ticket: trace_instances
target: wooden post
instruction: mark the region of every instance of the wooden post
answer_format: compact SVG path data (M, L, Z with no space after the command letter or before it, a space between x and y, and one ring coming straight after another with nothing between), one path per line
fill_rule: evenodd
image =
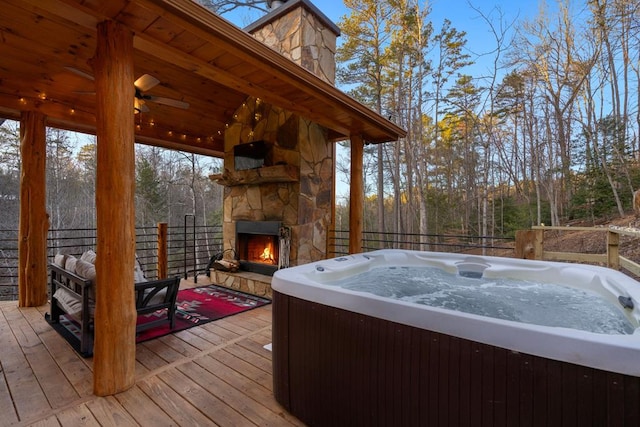
M21 161L19 233L19 254L18 289L19 299L18 303L20 307L32 307L47 304L47 235L49 227L49 222L46 210L46 135L45 116L36 112L23 112L21 117L20 130L20 143Z
M619 244L620 236L618 233L612 231L608 231L607 236L607 261L608 267L618 270L620 269Z
M335 255L336 249L335 241L336 243L336 196L337 198L336 189L336 143L331 143L331 158L333 162L332 187L331 208L331 218L330 231L327 236L325 259Z
M158 279L163 279L168 277L168 223L158 223L157 228L157 233L158 263L157 267L158 271Z
M94 393L99 396L111 395L128 389L135 383L135 337L136 315L133 286L134 282L135 236L134 195L135 184L134 167L134 106L133 35L128 29L112 21L98 23L96 55L93 62L96 94L97 148L96 202L97 218L96 300L94 354Z
M534 246L534 259L538 260L542 260L543 258L543 250L544 230L539 228L534 230L535 231Z
M362 252L363 240L364 191L363 164L364 146L364 142L361 135L351 135L351 172L349 223L349 253L357 253Z
M535 254L534 249L535 236L536 232L533 230L517 230L515 236L515 257L521 259L534 259Z

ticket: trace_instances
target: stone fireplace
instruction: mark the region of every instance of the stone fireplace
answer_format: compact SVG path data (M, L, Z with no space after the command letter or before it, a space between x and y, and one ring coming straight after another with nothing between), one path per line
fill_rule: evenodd
M235 253L241 264L241 270L249 270L269 275L282 266L293 266L326 258L328 250L328 233L333 221L334 147L326 128L283 109L272 106L259 98L249 97L233 114L233 119L226 127L225 138L224 173L211 177L225 187L224 195L223 237L225 253ZM340 30L307 0L291 0L282 4L247 29L254 36L320 77L333 83L335 72L335 42ZM283 230L287 236L285 248L280 244Z

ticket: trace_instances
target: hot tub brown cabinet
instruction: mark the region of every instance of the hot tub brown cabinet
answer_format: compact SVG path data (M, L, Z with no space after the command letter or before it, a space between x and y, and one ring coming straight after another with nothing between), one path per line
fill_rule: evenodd
M640 378L530 355L368 316L274 292L273 299L273 368L275 397L288 411L310 426L599 426L640 426Z

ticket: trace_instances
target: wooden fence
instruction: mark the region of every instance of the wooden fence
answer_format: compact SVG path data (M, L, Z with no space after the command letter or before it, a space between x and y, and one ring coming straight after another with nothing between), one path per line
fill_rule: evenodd
M614 226L606 227L580 227L558 226L535 226L528 230L523 230L516 232L516 240L515 257L520 258L555 261L564 261L605 265L616 270L625 269L635 275L640 277L640 265L620 254L621 235L640 239L640 229ZM549 251L544 249L544 231L577 232L586 231L606 234L606 253L591 253Z

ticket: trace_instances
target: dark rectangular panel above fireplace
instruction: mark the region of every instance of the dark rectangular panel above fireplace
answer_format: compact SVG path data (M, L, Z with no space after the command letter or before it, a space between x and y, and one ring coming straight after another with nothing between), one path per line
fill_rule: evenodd
M268 275L273 275L278 268L279 262L279 240L282 223L278 221L236 221L236 250L241 270L253 272Z
M238 171L259 168L263 166L269 166L269 161L268 161L270 149L270 145L264 141L255 141L246 143L234 146L234 158L235 170Z

